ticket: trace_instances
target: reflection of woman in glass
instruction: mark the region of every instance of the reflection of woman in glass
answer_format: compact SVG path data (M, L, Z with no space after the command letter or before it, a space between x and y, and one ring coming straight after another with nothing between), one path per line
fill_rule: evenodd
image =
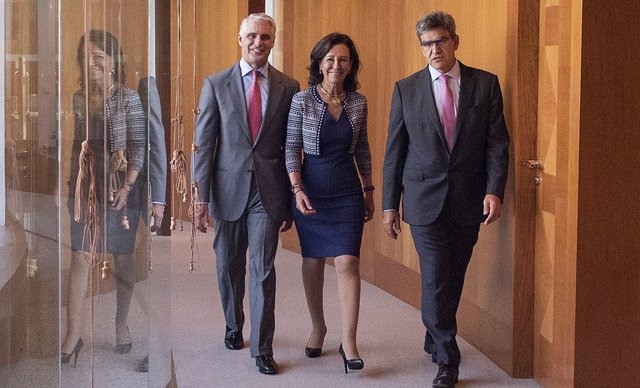
M93 251L99 254L105 252L113 255L116 268L116 353L127 353L133 348L127 322L127 317L135 281L133 252L141 205L141 189L137 179L144 162L146 143L144 113L139 95L124 85L123 55L117 39L108 31L90 30L86 43L84 35L79 41L77 59L81 74L80 81L81 88L73 95L73 105L75 116L75 129L71 163L70 196L69 207L74 218L71 222L71 234L72 252L69 276L66 336L61 349L61 363L69 363L73 356L74 366L83 343L81 338L84 302L88 289L90 271L97 258L93 257L87 225L80 213L92 212L91 199L84 187L88 186L86 180L90 175L94 176L97 207L93 213L99 229ZM81 157L85 162L90 154L94 162L94 171L79 166Z

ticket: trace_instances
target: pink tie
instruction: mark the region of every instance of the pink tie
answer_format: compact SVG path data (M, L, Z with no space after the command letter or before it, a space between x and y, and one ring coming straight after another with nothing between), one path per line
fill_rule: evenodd
M260 87L258 83L259 71L254 69L253 74L253 82L251 88L249 92L248 115L248 120L249 128L251 133L252 139L255 142L259 132L262 120L262 109L261 92Z
M441 104L443 121L444 133L449 151L451 152L455 141L455 127L456 123L454 101L453 95L448 83L449 75L444 74L437 78L441 81L442 87L442 97Z

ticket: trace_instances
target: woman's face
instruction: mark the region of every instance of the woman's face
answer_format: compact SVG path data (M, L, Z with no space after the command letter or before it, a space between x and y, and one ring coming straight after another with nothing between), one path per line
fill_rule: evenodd
M86 69L89 83L103 84L109 79L109 75L114 67L112 57L108 55L93 43L90 43L88 49L88 65Z
M343 44L338 44L333 46L321 61L320 64L320 70L321 70L325 80L334 84L343 84L344 80L351 70L351 61L349 48Z

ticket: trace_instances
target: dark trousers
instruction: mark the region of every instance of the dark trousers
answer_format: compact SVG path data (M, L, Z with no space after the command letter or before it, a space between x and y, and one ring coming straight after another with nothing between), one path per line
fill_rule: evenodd
M275 326L275 314L276 273L274 263L278 242L280 224L272 221L264 210L254 181L247 208L239 220L233 221L215 220L215 236L213 246L216 256L218 283L226 324L229 329L242 331L244 320L243 306L247 260L247 248L249 251L249 302L251 322L250 351L251 357L273 354L272 345Z
M457 326L456 315L462 292L466 270L472 254L473 248L477 241L480 225L458 225L451 215L447 205L444 210L434 223L427 225L410 225L412 235L417 252L419 256L422 284L422 319L427 331L425 337L424 350L432 355L432 361L439 365L449 365L458 366L460 362L460 353L456 340Z

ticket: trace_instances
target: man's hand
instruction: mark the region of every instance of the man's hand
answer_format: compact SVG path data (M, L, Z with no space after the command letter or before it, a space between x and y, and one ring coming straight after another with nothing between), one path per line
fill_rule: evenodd
M401 231L400 218L400 213L396 210L388 210L383 212L383 223L384 229L388 236L396 240L398 235Z
M210 219L208 213L208 204L196 204L193 217L195 226L197 230L203 233L207 233L207 228L210 224Z
M153 204L151 210L151 217L149 217L153 220L153 224L150 229L151 232L157 232L160 228L162 223L164 211L164 205L160 204Z
M489 225L500 217L501 213L501 207L502 203L500 199L495 195L491 194L487 194L483 201L483 214L488 217L484 220L484 225Z

